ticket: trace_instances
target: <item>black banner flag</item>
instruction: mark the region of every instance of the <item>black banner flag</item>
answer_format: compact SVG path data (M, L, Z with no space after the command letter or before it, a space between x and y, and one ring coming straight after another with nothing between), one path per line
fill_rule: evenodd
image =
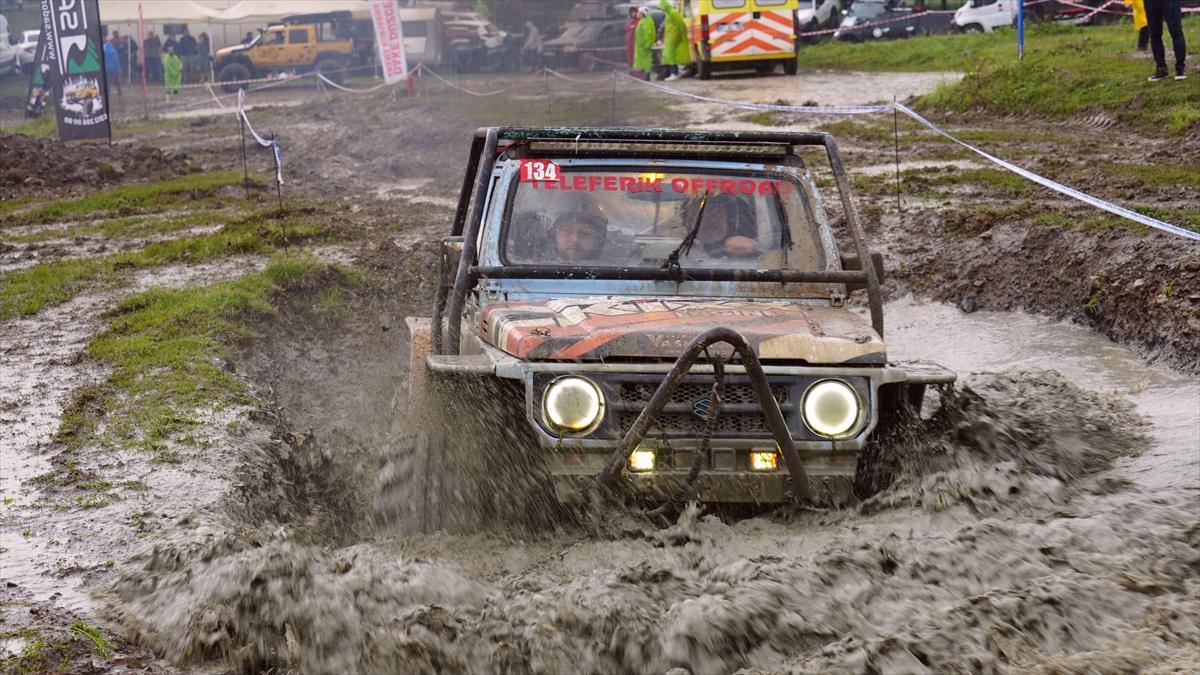
M63 141L111 137L109 102L103 56L103 46L97 0L41 0L42 20L45 46L44 63L48 65L57 116L59 139Z
M37 118L41 116L45 108L50 94L51 80L49 73L50 66L45 62L46 38L46 33L43 29L40 33L29 81L28 93L26 101L25 118Z

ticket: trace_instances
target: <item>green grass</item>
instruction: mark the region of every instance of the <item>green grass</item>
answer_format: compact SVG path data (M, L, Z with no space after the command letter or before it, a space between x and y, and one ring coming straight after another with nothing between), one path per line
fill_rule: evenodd
M44 137L51 138L57 136L57 124L52 111L47 111L42 117L22 122L10 126L2 127L5 133L21 134L34 137ZM24 94L22 91L22 98Z
M1155 165L1119 163L1109 163L1104 166L1104 172L1133 177L1139 179L1145 187L1200 187L1200 161L1186 165L1173 165L1169 164ZM1200 105L1200 91L1197 91L1197 105Z
M1103 112L1148 132L1182 134L1200 127L1200 110L1194 83L1145 82L1154 65L1134 53L1131 27L1126 22L1100 26L1079 27L1062 24L1035 24L1028 27L1024 62L1015 59L1015 32L1007 29L980 35L938 35L915 39L857 44L826 43L802 49L800 58L802 67L886 71L966 71L966 76L958 82L944 84L918 102L921 108L961 112L980 109L1009 114L1030 114L1056 119ZM1184 19L1184 33L1195 35L1200 29L1200 16Z
M235 171L215 171L185 175L163 181L131 184L92 193L75 199L57 201L10 214L6 221L7 226L60 222L67 219L87 217L94 218L125 216L189 204L213 196L222 188L242 184L243 174Z
M196 263L238 254L263 254L270 253L287 244L303 241L330 233L328 227L312 209L300 209L280 216L272 210L253 213L212 233L150 244L141 250L96 257L72 259L44 263L0 275L0 321L14 316L35 314L43 308L67 301L85 288L116 284L124 280L123 270L141 269L176 263Z
M182 212L135 215L102 220L61 228L42 229L24 234L12 234L0 229L0 240L13 242L34 243L54 239L69 239L83 235L101 235L112 238L129 237L142 237L173 232L194 227L223 224L229 222L237 211L221 209L201 209Z
M275 312L274 301L278 293L288 289L352 285L357 278L352 272L322 264L310 257L278 255L263 271L225 282L173 290L153 289L130 296L106 314L107 328L88 343L88 354L111 372L104 382L76 393L66 412L54 439L73 449L97 441L109 445L141 448L162 463L179 462L176 452L167 448L167 440L195 427L199 410L217 409L232 403L248 403L244 383L226 367L235 341L252 335L252 323ZM48 476L43 480L69 483L69 476ZM54 468L58 474L72 466L70 460Z

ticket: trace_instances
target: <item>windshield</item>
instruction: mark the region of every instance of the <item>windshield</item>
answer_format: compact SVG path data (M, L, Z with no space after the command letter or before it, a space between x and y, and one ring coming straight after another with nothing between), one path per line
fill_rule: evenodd
M556 181L518 181L509 214L502 255L508 264L664 268L674 259L682 268L822 269L822 261L809 197L798 182L778 174L727 172L646 173L630 169L562 169Z
M847 13L857 17L867 19L874 18L884 14L886 9L884 4L879 2L855 2Z

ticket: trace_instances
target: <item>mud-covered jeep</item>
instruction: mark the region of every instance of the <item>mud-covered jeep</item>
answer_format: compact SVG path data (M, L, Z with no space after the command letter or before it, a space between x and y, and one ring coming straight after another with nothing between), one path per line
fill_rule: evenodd
M455 500L471 502L485 513L510 510L517 516L541 515L595 486L640 502L697 501L770 504L790 501L841 502L851 493L859 467L859 493L873 489L860 461L877 439L920 405L926 386L954 382L954 374L933 364L897 364L887 358L880 284L882 260L867 249L836 143L828 134L572 128L488 128L477 132L450 236L443 239L439 282L431 319L410 317L410 393L415 423L425 431L403 441L383 473L385 510L403 511L423 528L445 524ZM840 248L806 157L829 163L850 252ZM869 320L847 306L848 295L864 289Z

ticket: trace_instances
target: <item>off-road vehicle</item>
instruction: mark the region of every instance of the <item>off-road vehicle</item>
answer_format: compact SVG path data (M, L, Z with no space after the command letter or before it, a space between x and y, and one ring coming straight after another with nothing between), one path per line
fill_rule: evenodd
M335 82L341 83L346 69L363 49L356 42L356 25L349 10L323 13L292 15L284 17L281 23L271 25L248 44L226 47L216 52L214 68L218 82L232 83L264 77L274 73L316 70ZM239 88L238 84L223 85L225 91L234 92Z
M400 441L382 472L381 507L417 529L444 526L461 501L484 514L511 511L518 517L540 517L594 489L640 504L673 501L774 504L790 501L845 502L855 486L859 494L880 488L873 464L882 460L879 440L919 407L927 386L953 383L955 374L931 363L893 363L885 349L880 257L867 246L835 141L829 134L574 128L490 128L477 131L450 235L441 241L440 274L431 318L410 317L410 401L416 433ZM827 163L836 189L846 251L841 249L807 159ZM866 291L865 308L856 311L847 302L854 291Z

